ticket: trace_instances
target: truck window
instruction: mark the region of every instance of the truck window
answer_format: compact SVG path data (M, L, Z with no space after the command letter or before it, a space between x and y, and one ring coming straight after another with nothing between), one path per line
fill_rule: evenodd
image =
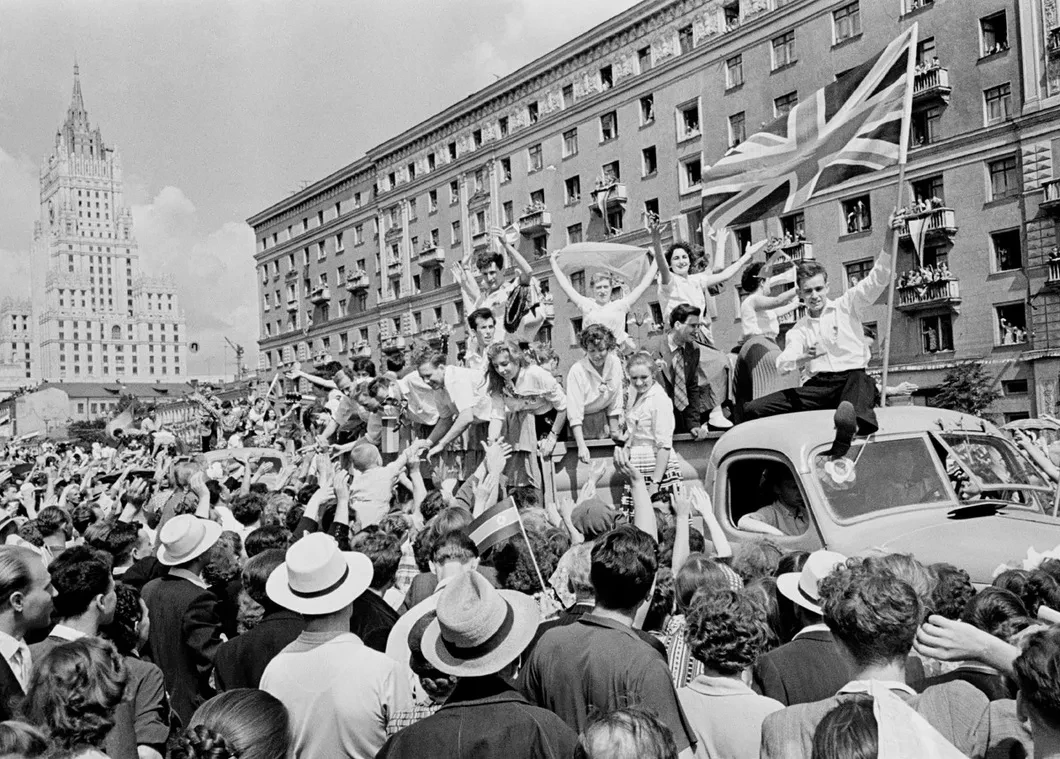
M848 455L855 462L853 477L845 481L836 481L825 466L829 459L825 454L817 455L815 463L815 473L822 487L829 505L839 519L850 519L876 512L915 505L943 503L952 505L951 496L940 474L936 456L921 437L889 440L877 440L868 445L856 442Z
M809 515L797 476L785 463L771 459L746 459L731 463L728 468L730 519L738 529L759 534L796 536L804 534L809 528Z

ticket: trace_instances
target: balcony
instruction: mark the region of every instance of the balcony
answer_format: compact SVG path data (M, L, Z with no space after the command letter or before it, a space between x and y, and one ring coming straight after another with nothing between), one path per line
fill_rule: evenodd
M919 285L910 285L896 289L896 308L901 311L911 312L942 309L948 308L953 309L960 304L959 282L956 278Z
M519 219L520 232L525 236L533 236L542 232L546 232L551 228L552 224L551 215L544 204L533 204L526 207Z
M381 346L383 351L398 351L403 350L406 346L406 341L403 335L399 335L389 334L380 337Z
M1050 58L1060 57L1060 26L1050 29L1047 35L1046 46L1047 53Z
M555 313L554 301L550 293L543 297L541 307L545 325L550 325L554 323Z
M371 355L371 346L367 340L356 340L352 346L352 350L355 355Z
M904 8L903 15L909 14L922 9L934 6L934 0L907 0L903 4Z
M612 182L603 184L592 191L591 195L592 199L591 203L592 207L598 210L602 207L609 209L618 206L624 206L628 200L628 194L626 185L618 182Z
M913 103L914 107L927 107L935 105L944 105L948 103L952 89L948 80L948 70L940 67L934 67L914 76L914 84Z
M402 238L403 234L403 227L400 225L394 225L387 229L384 236L385 241L388 243L394 242Z
M389 259L386 266L387 270L387 276L391 278L401 276L403 268L403 261L398 257L397 259Z
M299 298L289 298L287 302L286 307L288 312L294 312L298 311L300 303Z
M421 338L427 341L433 347L435 347L450 336L452 327L444 322L436 322L423 328L420 333Z
M1060 289L1060 257L1056 257L1058 254L1054 251L1048 262L1048 271L1046 287L1051 290L1055 290Z
M419 265L424 268L437 267L444 266L446 259L445 251L440 246L433 244L429 244L422 248L417 258Z
M285 273L284 277L285 281L293 281L298 279L299 272L296 268L292 268Z
M1040 209L1048 213L1055 214L1060 213L1060 179L1054 179L1042 183L1043 194L1043 198L1040 204Z
M928 220L925 236L928 240L941 238L952 239L956 234L958 230L955 219L955 213L952 208L940 207L924 213L909 215L907 219L927 218ZM910 235L907 224L899 237L904 240L910 239Z
M367 272L362 270L357 270L348 274L346 278L346 289L350 292L363 292L369 290L369 278Z
M333 361L331 354L327 351L318 351L314 354L312 359L314 366L319 367L323 366Z
M314 304L323 304L329 302L331 299L331 295L330 288L326 286L322 286L313 290L310 296L310 301Z
M476 191L468 198L467 204L468 210L473 212L489 205L491 196L489 190L483 188Z
M489 247L490 239L490 235L488 231L480 231L472 234L471 240L473 249L476 253L480 251L485 250Z
M789 260L796 263L815 259L812 242L804 239L785 241L781 246L778 252Z

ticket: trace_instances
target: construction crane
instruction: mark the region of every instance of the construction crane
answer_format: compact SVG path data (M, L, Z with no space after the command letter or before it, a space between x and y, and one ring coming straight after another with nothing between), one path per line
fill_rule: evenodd
M235 379L238 381L243 380L247 374L247 370L243 362L244 353L245 353L243 346L236 344L226 336L224 339L234 352L236 359L236 366Z

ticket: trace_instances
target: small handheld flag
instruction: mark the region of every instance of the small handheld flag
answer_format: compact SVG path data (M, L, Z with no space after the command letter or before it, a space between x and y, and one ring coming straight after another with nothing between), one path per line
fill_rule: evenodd
M517 509L514 502L511 498L506 498L485 511L476 518L469 527L469 536L481 552L511 538L521 534L521 526Z

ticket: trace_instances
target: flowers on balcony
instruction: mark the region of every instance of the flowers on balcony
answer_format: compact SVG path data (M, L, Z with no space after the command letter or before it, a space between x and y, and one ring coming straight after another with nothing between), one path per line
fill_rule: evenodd
M545 203L541 201L534 201L526 205L522 211L521 218L535 215L540 213L547 212L547 207Z

